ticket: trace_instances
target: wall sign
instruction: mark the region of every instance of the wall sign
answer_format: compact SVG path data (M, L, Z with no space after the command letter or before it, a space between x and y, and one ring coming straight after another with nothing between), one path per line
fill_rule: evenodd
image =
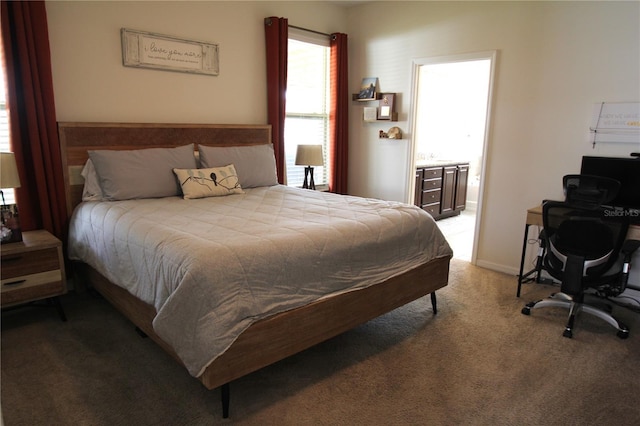
M211 75L215 76L219 74L219 61L218 57L219 49L218 44L183 39L152 33L121 28L123 66L146 68L191 73Z
M592 144L601 143L632 143L637 144L640 148L640 103L636 102L603 102L594 105L592 120L590 131L592 134Z

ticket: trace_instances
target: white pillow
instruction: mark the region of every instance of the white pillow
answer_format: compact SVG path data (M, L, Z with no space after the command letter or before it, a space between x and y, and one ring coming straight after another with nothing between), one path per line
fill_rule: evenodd
M242 193L244 192L240 186L234 165L231 164L223 167L200 169L174 169L173 171L177 177L182 189L184 199L192 199L209 197L230 195L236 193Z
M265 144L261 145L240 146L228 147L214 147L199 145L199 151L201 164L203 168L219 167L230 164L234 165L238 175L240 185L244 188L248 188L264 186L273 186L278 184L274 149L271 144Z
M88 159L83 168L81 175L84 179L84 184L82 196L82 201L99 201L103 200L102 190L99 184L99 180L92 162L91 159Z

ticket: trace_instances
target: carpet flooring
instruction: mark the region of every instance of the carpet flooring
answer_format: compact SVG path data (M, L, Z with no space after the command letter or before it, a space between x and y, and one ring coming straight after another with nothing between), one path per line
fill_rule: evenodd
M1 339L1 407L5 426L42 425L370 425L635 425L640 418L640 314L615 305L614 311L631 329L631 337L622 341L608 324L586 315L579 316L573 339L561 337L567 313L561 309L538 310L528 317L519 312L526 302L545 297L555 289L548 285L525 284L520 298L516 298L516 278L470 265L453 258L449 286L437 292L439 313L434 316L427 296L317 346L231 383L231 418L221 419L220 390L209 391L152 342L139 336L130 323L102 299L86 294L71 293L62 298L69 322L60 322L55 310L29 307L3 313Z

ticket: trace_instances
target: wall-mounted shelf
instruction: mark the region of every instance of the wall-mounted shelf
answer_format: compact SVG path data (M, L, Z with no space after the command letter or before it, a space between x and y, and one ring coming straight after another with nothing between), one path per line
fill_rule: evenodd
M381 93L375 93L375 98L359 98L359 94L352 94L352 99L353 101L362 102L370 102L375 101L381 99L382 95Z
M398 115L395 109L395 105L396 93L375 93L375 98L364 99L360 99L357 94L353 94L353 100L359 102L376 102L378 103L377 107L365 106L363 110L363 120L366 122L393 121L398 121Z

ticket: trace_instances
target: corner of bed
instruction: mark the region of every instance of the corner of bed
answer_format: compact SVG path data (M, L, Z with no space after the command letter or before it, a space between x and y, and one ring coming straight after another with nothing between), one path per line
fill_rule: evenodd
M447 285L451 255L443 255L417 265L408 271L391 276L376 284L326 297L295 308L269 315L253 323L241 333L225 351L214 359L197 378L209 389L221 387L224 418L229 415L229 382L299 352L430 293L434 315L436 311L435 291ZM71 214L82 201L83 179L80 173L89 156L89 150L126 150L163 147L167 148L190 144L212 146L260 145L271 144L271 128L267 125L170 124L108 123L81 123L59 122L58 127L62 153L68 210ZM154 328L153 321L159 313L155 306L140 299L108 279L95 268L78 261L74 266L74 279L94 288L135 325L178 361L185 365L172 346L160 337Z

